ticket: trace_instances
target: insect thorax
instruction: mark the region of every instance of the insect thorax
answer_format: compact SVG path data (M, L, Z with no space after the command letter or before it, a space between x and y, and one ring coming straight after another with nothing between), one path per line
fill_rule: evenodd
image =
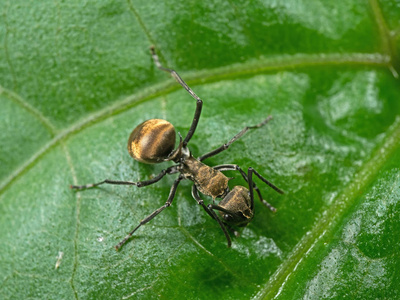
M185 160L182 165L182 174L187 178L193 181L196 186L200 192L206 195L210 196L214 199L223 197L227 194L228 190L228 179L223 173L208 166L199 161L193 157L190 157Z

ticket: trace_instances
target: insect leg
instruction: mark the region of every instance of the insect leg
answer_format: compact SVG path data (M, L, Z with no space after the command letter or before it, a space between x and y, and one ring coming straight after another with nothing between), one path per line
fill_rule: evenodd
M70 188L73 189L81 190L95 187L104 184L125 185L134 185L138 187L142 187L145 186L150 185L157 182L163 178L166 174L172 174L178 172L176 169L176 166L172 166L168 168L163 170L156 176L149 180L143 181L134 182L128 181L121 181L111 180L107 179L96 183L84 185L70 185Z
M256 125L252 126L247 126L243 129L237 134L227 143L203 155L198 158L199 161L202 161L207 158L214 156L219 153L229 148L229 146L240 138L250 129L256 129L261 127L267 123L272 119L272 116L268 116L267 118L260 123Z
M231 239L228 233L224 224L212 209L210 209L205 205L203 200L200 197L198 193L198 191L195 185L193 185L192 188L192 194L193 198L197 201L199 205L201 205L206 212L215 220L218 222L221 228L224 233L227 240L228 246L229 247L231 247Z
M277 192L281 194L284 194L284 192L259 174L258 172L253 169L254 168L249 167L248 170L248 180L250 192L250 195L252 195L252 193L253 187L257 191L263 204L268 207L271 211L276 212L276 208L275 208L269 203L266 200L262 199L262 197L260 193L253 183L253 173L257 175L261 180L272 188Z
M226 164L222 165L219 165L212 168L219 170L220 171L239 171L244 179L249 183L249 188L250 186L249 177L238 165L232 164ZM275 208L265 200L263 198L261 194L261 192L255 183L251 180L252 182L253 189L256 191L261 202L271 210L271 211L276 212L276 208ZM272 188L276 191L281 194L285 193L284 192L270 182L264 178L262 180ZM251 168L252 172L256 172L253 168ZM261 176L258 172L257 172L257 176Z
M206 207L211 211L216 210L226 213L224 214L232 215L233 213L233 212L226 209L218 205L214 204L210 204ZM223 223L226 228L228 228L229 231L237 237L241 236L240 235L240 233L227 223Z
M137 229L151 220L164 210L166 208L170 206L173 200L176 193L177 188L180 182L184 178L180 176L175 181L171 188L170 193L167 200L165 204L156 210L141 221L140 221L139 225L134 228L122 241L115 246L116 250L118 251L121 247L122 245L126 243L128 239L132 236Z
M272 188L277 192L281 194L284 194L284 192L273 184L266 179L255 170L253 168L249 167L248 172L248 176L252 175L253 172L258 177L265 183Z
M183 142L183 147L185 147L188 143L192 137L195 131L198 124L202 108L203 101L202 103L202 101L193 91L179 75L175 70L163 67L160 62L157 54L156 54L154 46L153 45L150 49L153 60L158 69L170 73L173 78L196 100L196 108L193 120L190 128Z

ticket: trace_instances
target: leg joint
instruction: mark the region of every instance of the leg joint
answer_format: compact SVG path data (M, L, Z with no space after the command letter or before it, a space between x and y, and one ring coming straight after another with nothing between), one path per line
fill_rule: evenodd
M144 186L142 182L138 181L140 182L137 182L136 186L139 188Z

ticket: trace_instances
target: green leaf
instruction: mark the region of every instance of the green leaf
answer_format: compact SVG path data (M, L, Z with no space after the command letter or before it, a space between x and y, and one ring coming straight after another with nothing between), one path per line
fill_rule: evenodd
M148 1L5 1L0 4L0 290L0 299L130 299L143 298L238 299L261 298L295 299L348 298L354 299L399 298L400 170L400 82L400 4L397 0L363 2L352 0L329 2L270 1L236 2L217 1L152 3ZM250 166L286 192L283 197L255 178L264 196L278 211L274 215L256 199L254 220L234 238L230 250L217 223L206 214L191 196L191 181L182 181L171 206L137 231L132 239L117 253L113 247L146 216L164 204L176 175L169 176L154 185L142 188L112 185L76 192L68 185L91 183L109 179L134 181L151 179L169 164L147 165L132 160L126 149L129 133L142 121L152 118L168 119L184 137L193 118L196 103L183 88L154 66L149 51L150 44L155 46L164 65L175 69L204 101L199 127L189 145L194 155L199 156L225 143L247 125L255 125L271 114L274 119L263 127L249 132L226 151L205 161L211 166L228 163L239 164L245 171ZM236 172L228 172L231 187L246 184Z

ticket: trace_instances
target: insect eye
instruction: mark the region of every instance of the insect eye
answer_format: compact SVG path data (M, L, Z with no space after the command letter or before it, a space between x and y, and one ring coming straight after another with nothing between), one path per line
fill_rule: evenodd
M225 220L228 221L232 220L232 216L227 214L225 214L224 217Z

